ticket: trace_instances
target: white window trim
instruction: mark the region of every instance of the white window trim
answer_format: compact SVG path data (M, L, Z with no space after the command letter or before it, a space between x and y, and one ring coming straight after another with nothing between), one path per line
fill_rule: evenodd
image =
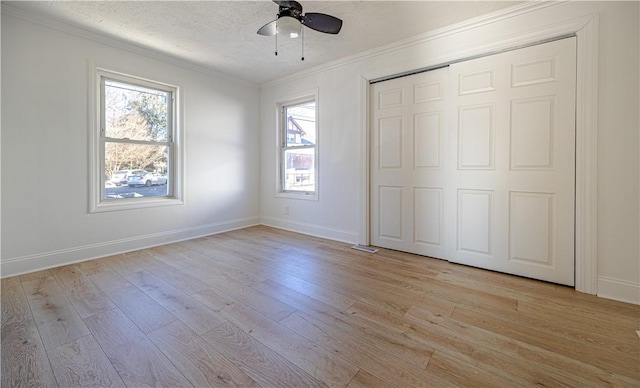
M276 133L276 151L277 155L276 160L276 197L294 199L317 201L319 200L319 165L320 158L319 154L320 134L319 109L319 102L318 89L313 90L288 99L283 99L276 104L276 114L277 118ZM314 192L307 192L285 191L283 188L283 171L282 166L283 162L283 138L284 134L283 125L283 107L311 101L312 99L315 103L316 117L316 131L315 154Z
M89 83L88 110L89 126L89 148L88 152L89 162L89 213L95 213L147 208L153 207L183 205L184 191L183 157L184 153L182 126L182 100L180 96L180 88L176 86L98 67L90 60L89 65ZM172 119L173 134L172 159L172 185L169 189L170 197L153 197L130 199L104 200L105 186L104 152L101 137L101 76L106 76L113 79L149 86L155 88L160 85L172 90L174 101Z

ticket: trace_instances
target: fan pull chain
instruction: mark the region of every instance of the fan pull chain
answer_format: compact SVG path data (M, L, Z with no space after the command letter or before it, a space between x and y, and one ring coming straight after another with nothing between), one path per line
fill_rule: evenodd
M275 43L275 56L279 55L278 54L278 46L277 42L278 38L277 25L278 23L276 18L276 26Z
M304 28L305 27L301 26L301 61L304 61Z

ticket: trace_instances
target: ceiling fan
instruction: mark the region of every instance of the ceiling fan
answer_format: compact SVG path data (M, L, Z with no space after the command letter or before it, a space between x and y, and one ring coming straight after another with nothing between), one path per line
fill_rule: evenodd
M301 35L303 36L302 25L322 33L337 34L340 32L343 23L341 19L327 14L319 13L309 13L303 14L303 9L301 4L297 1L273 0L279 7L277 19L262 26L257 32L259 35L270 36L276 36L276 50L275 54L277 55L277 36L279 35L291 38L296 38ZM303 55L302 60L305 60Z

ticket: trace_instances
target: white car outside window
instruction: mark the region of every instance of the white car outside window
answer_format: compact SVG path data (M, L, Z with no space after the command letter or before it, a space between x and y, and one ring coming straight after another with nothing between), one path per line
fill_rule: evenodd
M112 179L111 177L111 182L118 186L122 185L123 184L127 184L127 181L131 175L138 174L145 174L146 172L147 171L143 170L138 169L138 170L127 169L125 170L120 170L113 174Z
M126 182L130 186L134 186L143 185L147 186L158 185L163 185L167 183L167 177L162 175L162 174L143 171L144 172L129 175L129 177Z

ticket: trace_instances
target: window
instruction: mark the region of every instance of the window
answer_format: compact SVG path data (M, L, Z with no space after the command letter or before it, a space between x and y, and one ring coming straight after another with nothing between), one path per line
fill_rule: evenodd
M92 211L117 210L180 203L179 198L179 151L177 139L176 111L177 87L108 71L97 69L95 80L97 97L94 132L92 138L93 166L92 170L96 176L92 176Z
M317 106L315 97L308 98L280 105L281 118L280 123L281 132L280 167L280 193L306 196L317 198L317 124L316 120L317 112Z

